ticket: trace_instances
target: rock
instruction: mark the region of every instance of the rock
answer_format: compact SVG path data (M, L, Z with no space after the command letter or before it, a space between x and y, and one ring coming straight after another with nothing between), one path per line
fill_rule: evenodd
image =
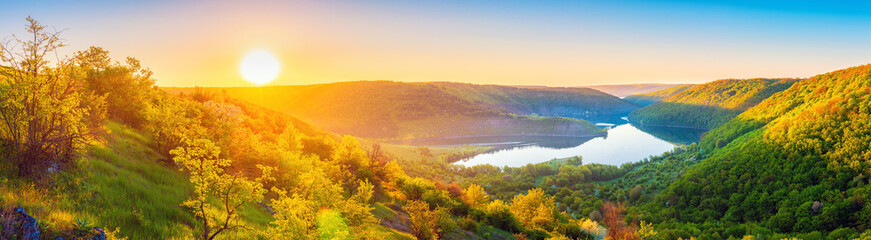
M38 223L36 219L31 216L27 215L26 211L21 207L16 207L14 211L18 214L16 221L18 224L18 228L16 232L20 235L20 239L27 240L39 240L40 234L38 227Z
M91 240L107 240L107 235L106 237L105 233L102 229L98 227L94 227L93 230L97 232L98 234L91 238Z

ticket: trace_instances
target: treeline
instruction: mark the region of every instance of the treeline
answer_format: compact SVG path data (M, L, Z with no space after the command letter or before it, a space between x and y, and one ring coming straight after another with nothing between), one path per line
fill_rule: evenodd
M695 86L675 94L630 113L629 117L630 121L644 125L680 126L707 129L712 129L725 123L745 110L757 104L772 95L788 88L799 80L793 79L750 79L744 80L726 79Z
M360 81L298 86L284 86L249 88L206 88L205 90L217 93L225 93L229 96L247 101L295 116L329 131L362 137L386 139L508 134L565 134L586 135L599 133L595 126L582 119L604 116L623 116L638 107L633 104L595 90L583 88L547 88L537 89L502 86L449 83L408 83L384 81ZM194 89L167 89L174 92L188 92ZM576 119L560 118L571 117Z
M686 84L665 89L648 93L632 95L622 98L627 101L635 103L643 107L654 103L662 100L676 94L696 86L697 85L691 84Z

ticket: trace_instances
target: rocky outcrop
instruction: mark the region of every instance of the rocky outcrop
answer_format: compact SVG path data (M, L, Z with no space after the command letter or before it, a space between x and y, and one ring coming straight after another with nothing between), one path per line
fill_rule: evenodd
M12 211L0 209L0 239L40 240L41 235L37 219L27 214L26 210L21 207L15 207ZM92 233L80 238L78 237L74 239L106 240L107 236L104 231L98 227L92 228ZM53 240L63 240L63 237L58 237Z
M0 234L0 238L11 238L13 237L17 239L28 240L40 240L40 233L37 220L33 217L27 214L24 208L20 207L17 207L10 211L7 209L0 209Z

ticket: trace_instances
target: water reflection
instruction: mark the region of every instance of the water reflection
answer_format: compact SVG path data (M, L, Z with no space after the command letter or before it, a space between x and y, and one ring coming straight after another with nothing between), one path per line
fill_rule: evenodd
M696 129L665 127L635 126L624 121L607 130L607 136L579 138L569 137L471 137L440 139L416 140L404 144L435 146L456 146L467 145L490 146L495 148L484 153L462 160L456 163L468 166L486 164L516 167L525 165L529 163L537 163L559 158L565 158L575 156L582 156L585 163L598 163L614 165L618 165L629 162L635 162L652 155L658 155L673 148L678 145L696 142L704 131Z

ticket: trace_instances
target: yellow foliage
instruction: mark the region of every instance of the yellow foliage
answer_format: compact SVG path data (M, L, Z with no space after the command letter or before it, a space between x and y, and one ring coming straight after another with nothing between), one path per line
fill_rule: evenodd
M604 236L607 234L608 230L605 228L601 226L596 222L592 220L587 218L584 218L580 220L569 220L578 224L581 230L582 230L593 235L600 236Z
M652 239L656 237L657 233L653 227L651 223L646 223L643 221L641 221L639 227L637 231L637 236L641 238L642 239Z
M439 239L439 238L445 229L442 229L443 221L450 221L450 215L445 208L439 207L434 210L430 210L429 206L426 202L420 201L409 201L403 208L410 216L412 224L411 228L413 235L419 239Z
M555 221L555 213L554 209L555 205L553 197L545 194L543 190L537 188L531 190L525 195L516 195L512 200L511 207L511 211L516 216L518 220L526 226L531 228L542 229L549 229Z
M273 180L271 176L272 167L258 166L263 172L262 176L252 181L240 175L230 175L225 173L223 168L227 167L231 164L231 160L219 158L220 149L208 139L199 139L188 142L186 146L174 149L170 153L174 155L173 159L180 168L190 174L190 180L194 186L195 196L181 204L191 209L199 221L198 226L201 232L197 237L203 239L212 239L222 231L240 226L237 210L246 203L261 201L266 191L263 187L264 182ZM219 199L220 205L214 205L209 199L214 198Z
M273 239L317 239L316 218L317 214L315 211L317 207L316 203L302 198L295 194L288 197L286 192L278 189L272 189L279 193L279 198L271 200L271 205L275 213L273 216L275 219L267 230L266 235Z
M470 184L467 188L463 197L464 202L466 202L469 206L474 207L480 207L488 204L489 200L489 196L481 186L474 184Z

